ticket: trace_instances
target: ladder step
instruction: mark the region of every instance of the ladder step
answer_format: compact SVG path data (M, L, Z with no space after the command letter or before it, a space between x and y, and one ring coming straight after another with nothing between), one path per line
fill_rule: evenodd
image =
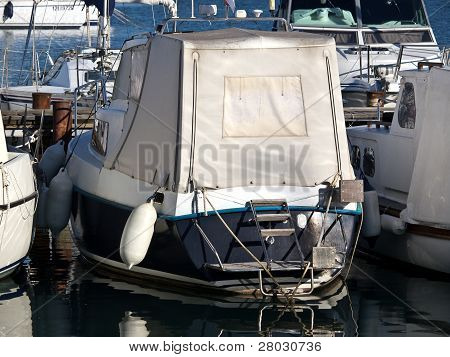
M258 214L256 215L256 219L260 222L282 222L287 220L291 218L290 214L288 213L281 213L277 214Z
M221 266L218 264L204 264L205 268L210 269L228 272L234 272L238 273L247 272L256 272L264 269L258 263L254 262L243 262L241 263L226 263ZM303 270L307 265L299 261L274 261L270 263L270 270L275 271L288 271ZM266 262L262 262L263 266L268 270L268 266Z
M264 237L270 237L268 236L276 237L274 236L280 237L289 236L295 233L295 229L291 228L287 228L285 229L261 229L261 236Z
M259 200L254 200L250 201L253 206L282 206L287 204L285 199L270 199L264 200L266 199L263 199Z

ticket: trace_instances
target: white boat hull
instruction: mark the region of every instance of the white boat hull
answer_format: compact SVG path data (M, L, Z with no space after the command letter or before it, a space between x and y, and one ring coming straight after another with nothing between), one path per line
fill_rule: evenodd
M0 214L1 218L0 229L0 278L8 275L12 273L26 257L32 243L33 231L33 220L37 198L34 177L30 159L28 153L9 153L10 158L9 161L3 164L1 169L2 173L1 179L3 182L3 193L0 201ZM8 183L5 188L6 181Z
M381 235L373 238L361 237L359 244L359 248L370 252L374 252L379 255L397 260L431 270L450 274L450 238L440 238L407 232L402 235L396 235L390 232L383 230Z
M35 28L39 29L50 28L79 28L86 24L86 12L84 2L63 1L43 1L37 5L35 17ZM13 2L13 16L9 18L4 17L5 6L8 1L2 0L0 3L0 28L7 28L12 29L29 27L33 4L32 0L16 1ZM91 6L89 10L90 18L90 22L94 23L98 21L97 11Z

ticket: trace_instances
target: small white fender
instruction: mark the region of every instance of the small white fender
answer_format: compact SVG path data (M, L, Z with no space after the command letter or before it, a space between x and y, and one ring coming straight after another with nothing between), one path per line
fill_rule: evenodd
M147 327L147 322L141 318L137 316L133 316L131 312L125 312L125 316L119 324L120 337L147 337L150 333Z
M386 214L382 214L384 215L381 215L381 226L383 230L390 232L396 235L402 235L405 233L406 229L406 223L402 220L400 218L394 217Z
M378 196L376 191L368 191L364 192L363 215L363 224L361 234L365 237L374 237L380 235L381 231L381 225L379 207Z
M49 184L53 178L57 175L60 168L64 165L66 154L64 148L64 141L61 140L57 143L47 148L44 153L38 165L44 172L47 184Z
M73 185L71 180L68 175L67 170L61 169L51 182L49 188L47 195L47 199L45 211L46 221L48 227L51 231L53 237L57 237L61 231L65 228L68 223L70 218L72 199L72 193Z
M157 219L157 212L153 205L153 202L142 204L134 209L128 219L122 234L120 245L120 255L122 260L128 267L130 269L135 265L139 264L145 258L151 242L154 231L154 226Z

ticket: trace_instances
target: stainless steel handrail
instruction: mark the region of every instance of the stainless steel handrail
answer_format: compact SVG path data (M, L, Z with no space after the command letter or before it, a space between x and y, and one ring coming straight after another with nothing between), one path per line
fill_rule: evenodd
M229 18L220 18L216 17L206 18L181 18L177 17L175 18L171 18L164 20L158 28L157 33L164 34L166 28L172 23L176 26L176 24L182 22L186 23L193 22L203 22L207 23L222 22L280 22L283 26L286 32L290 31L290 26L285 18L277 17L261 17L259 18L255 17L235 18L237 17Z
M102 78L92 81L86 83L74 89L74 111L73 124L75 131L78 125L78 115L77 111L78 107L78 96L81 90L85 88L90 86L95 85L95 97L94 108L96 113L98 107L99 83L101 83L102 99L103 104L105 104L107 100L106 87L106 78Z

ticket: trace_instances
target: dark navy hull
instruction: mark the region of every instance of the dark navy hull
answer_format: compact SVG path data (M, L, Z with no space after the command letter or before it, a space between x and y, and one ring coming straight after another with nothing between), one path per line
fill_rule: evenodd
M137 267L149 270L144 272L134 268L130 271L122 263L119 252L120 242L123 229L132 210L82 192L76 191L74 195L71 224L72 231L81 251L88 259L108 265L113 269L136 276L147 275L144 279L175 278L178 282L192 284L193 281L203 281L207 287L231 288L250 285L257 289L258 274L254 271L240 272L227 272L208 268L208 264L218 264L218 258L205 241L195 223L196 221L216 249L222 263L244 263L252 260L247 252L234 240L217 215L182 217L162 217L158 218L151 244L145 258ZM275 261L293 261L310 260L313 246L317 243L318 229L307 227L304 232L298 228L296 233L299 240L303 257L299 254L294 239L276 238L273 245L267 246L270 258ZM253 215L250 209L233 212L222 212L221 216L249 250L261 261L265 260L264 251L257 229L252 221ZM343 215L345 235L344 240L338 224L331 228L326 239L333 240L348 257L352 254L354 247L360 219L360 215ZM287 284L296 285L302 272L297 271L277 271L272 273ZM309 215L311 211L290 210L295 223L297 220L297 214ZM272 228L282 228L285 223L281 222ZM335 214L329 214L330 222L335 218ZM335 279L342 269L333 273Z

